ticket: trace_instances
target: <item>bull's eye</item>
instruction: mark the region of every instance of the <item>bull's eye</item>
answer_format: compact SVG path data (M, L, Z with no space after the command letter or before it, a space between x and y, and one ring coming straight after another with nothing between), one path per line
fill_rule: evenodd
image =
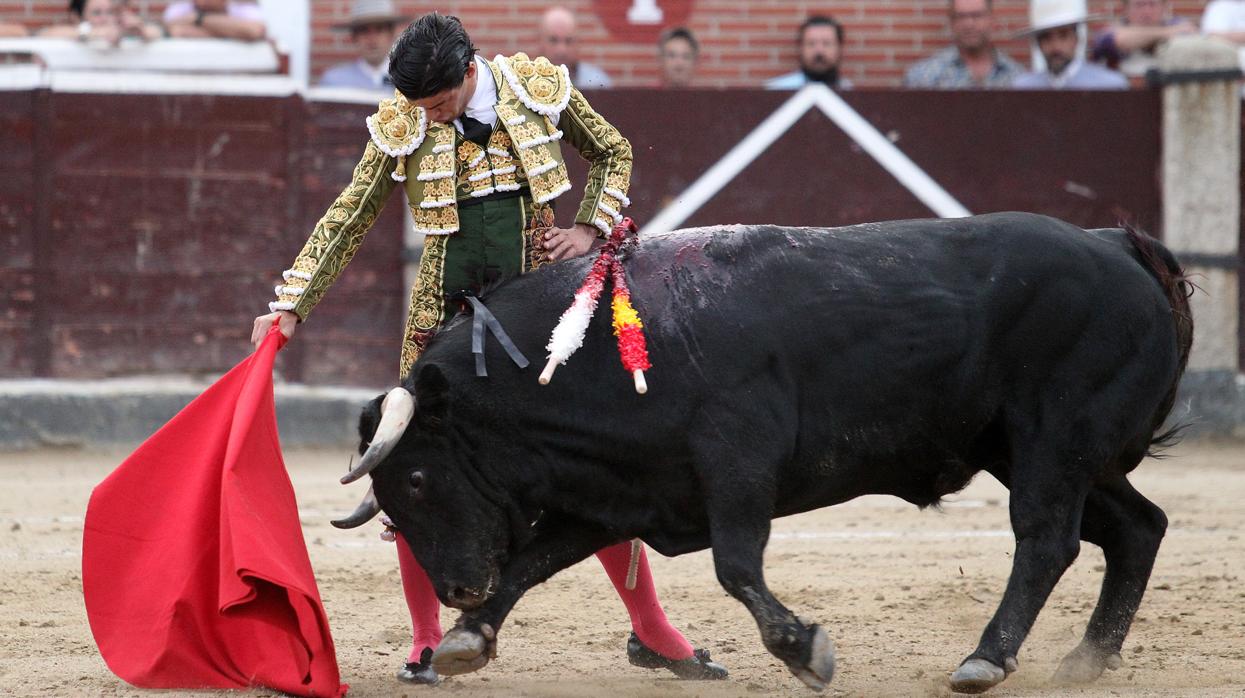
M409 477L409 482L414 495L422 495L425 482L425 476L421 470L414 470Z

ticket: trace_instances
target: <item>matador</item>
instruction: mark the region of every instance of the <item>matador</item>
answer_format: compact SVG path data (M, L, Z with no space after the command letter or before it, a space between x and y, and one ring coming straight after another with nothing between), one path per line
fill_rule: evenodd
M587 253L596 237L608 235L626 205L632 165L631 145L571 84L566 67L520 53L487 60L479 57L459 19L431 12L412 23L396 41L389 57L389 72L396 89L365 122L371 136L351 182L328 209L276 289L269 314L256 318L253 339L261 339L275 321L289 337L341 273L395 189L404 187L415 227L425 240L402 341L399 376L405 378L436 331L457 310L453 295L525 273L545 264ZM626 648L630 662L640 667L669 669L682 678L724 679L727 670L691 645L668 621L658 601L646 557L642 554L635 589L625 589L631 544L623 543L597 553L628 611L634 628ZM439 604L429 580L404 541L398 537L399 566L413 626L413 647L397 678L411 683L435 683L439 680L429 661L440 639ZM571 188L561 144L570 144L591 166L573 227L564 229L554 226L553 202Z

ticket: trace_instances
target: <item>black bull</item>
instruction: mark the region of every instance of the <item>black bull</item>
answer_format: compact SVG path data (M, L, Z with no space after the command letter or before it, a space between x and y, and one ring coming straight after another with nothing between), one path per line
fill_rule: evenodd
M524 591L609 544L636 537L668 556L711 547L718 580L756 618L764 645L804 682L820 690L833 674L834 650L824 628L802 622L767 590L761 566L772 519L875 494L892 494L924 508L961 489L983 469L1011 489L1010 512L1016 543L1013 568L1000 607L951 681L956 690L983 691L1015 671L1017 652L1049 594L1085 540L1103 548L1107 565L1101 593L1083 639L1061 664L1057 679L1088 682L1113 667L1146 586L1167 521L1162 511L1136 491L1125 478L1147 454L1170 409L1191 345L1192 324L1181 267L1163 246L1124 229L1084 230L1047 217L1010 213L955 220L915 220L819 230L752 226L697 229L647 237L626 263L635 305L645 321L651 362L648 395L637 395L618 359L605 295L583 346L546 386L538 385L535 367L519 371L490 339L487 380L475 377L470 324L460 316L428 348L405 383L417 406L409 428L384 444L372 439L382 412L379 398L366 409L359 428L374 452L370 464L375 495L427 571L442 602L465 611L434 657L437 671L449 674L478 670L495 653L496 631ZM582 259L540 270L497 288L485 301L527 356L541 357L550 332L589 267Z

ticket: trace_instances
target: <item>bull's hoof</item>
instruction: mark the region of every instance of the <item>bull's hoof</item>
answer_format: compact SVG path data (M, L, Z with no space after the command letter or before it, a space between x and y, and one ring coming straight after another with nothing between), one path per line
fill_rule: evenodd
M474 672L484 667L490 661L489 641L479 633L462 628L454 628L445 636L432 655L432 667L440 676L452 676Z
M832 642L823 628L815 624L813 638L811 644L809 658L807 665L803 667L788 665L793 674L811 689L819 692L823 691L831 680L835 670L835 650Z
M1065 685L1090 683L1098 679L1106 669L1117 670L1122 664L1122 657L1117 653L1104 653L1083 642L1064 658L1052 678L1053 683Z
M978 658L973 658L964 662L950 677L950 685L953 691L960 693L968 693L973 694L982 693L1000 683L1007 677L1008 671L986 660ZM1016 670L1013 665L1012 671Z

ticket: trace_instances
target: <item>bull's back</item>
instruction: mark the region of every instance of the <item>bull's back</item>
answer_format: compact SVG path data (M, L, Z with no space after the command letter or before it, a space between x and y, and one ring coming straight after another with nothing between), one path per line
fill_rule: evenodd
M1114 234L1093 234L1046 216L1010 213L955 220L912 220L823 229L744 226L696 229L647 238L627 266L638 308L648 324L654 364L671 367L683 390L699 394L739 383L747 375L765 374L783 382L805 419L865 434L881 423L894 434L944 430L934 415L955 414L968 431L976 430L1008 396L1001 387L1034 381L1072 351L1097 351L1108 363L1165 331L1120 321L1132 315L1166 323L1165 301L1157 286ZM1087 336L1103 336L1102 346L1075 348Z
M949 408L978 409L976 404L954 404L962 395L978 402L995 398L988 385L1008 382L1007 369L1061 353L1060 342L1073 341L1075 333L1059 331L1074 322L1098 322L1104 306L1122 314L1149 313L1165 302L1155 283L1116 241L1041 215L1006 213L951 220L896 221L827 229L742 226L690 229L642 238L638 249L625 261L633 299L644 323L653 365L650 381L672 407L692 405L751 376L766 373L787 384L794 399L815 406L836 406L899 423L917 413ZM554 324L588 271L590 259L556 264L510 282L486 300L525 352L539 357ZM609 328L609 307L604 301L581 349L555 382L574 380L585 410L607 409L618 396L617 354ZM470 377L470 326L451 327L429 348L430 357L445 355ZM516 390L535 391L516 374ZM551 395L547 388L531 397Z

